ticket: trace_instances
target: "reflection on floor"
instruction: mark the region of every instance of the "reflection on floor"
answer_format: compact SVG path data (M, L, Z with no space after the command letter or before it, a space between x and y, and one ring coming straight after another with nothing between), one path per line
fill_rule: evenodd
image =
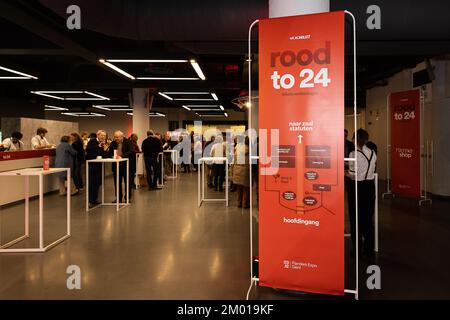
M195 173L183 174L176 180L169 180L164 190L150 191L143 189L135 191L132 205L116 213L113 207L103 207L86 214L84 204L84 195L74 196L72 204L72 238L44 254L0 254L0 299L244 299L249 285L249 211L235 207L235 193L231 193L230 207L225 207L223 203L205 203L201 208L197 208L197 177ZM360 267L360 299L407 299L450 298L450 219L449 212L450 202L435 200L432 207L418 208L417 203L409 200L389 199L380 202L380 252L377 258L382 274L382 290L372 291L366 289L366 262L362 259ZM50 242L64 232L65 214L65 198L55 195L45 197L46 243ZM23 224L23 204L1 210L1 236L4 243L20 234ZM251 291L251 299L304 299L331 298L327 296L289 293L268 288L259 287ZM66 286L67 275L66 270L69 265L79 265L82 273L82 290L68 290ZM31 220L33 237L18 246L37 244L37 201L32 201ZM346 266L346 288L354 287L354 262L347 253ZM112 181L108 180L106 194L113 198ZM353 299L349 295L338 299Z

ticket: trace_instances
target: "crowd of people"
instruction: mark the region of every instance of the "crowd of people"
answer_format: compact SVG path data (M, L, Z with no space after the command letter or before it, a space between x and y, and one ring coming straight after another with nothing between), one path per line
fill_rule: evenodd
M96 133L73 133L62 137L56 149L55 167L71 168L72 177L68 178L64 172L59 175L60 194L65 196L68 182L72 185L72 195L84 189L83 168L85 161L99 158L129 158L129 174L128 178L125 161L119 164L119 173L116 172L116 166L112 166L113 175L119 175L119 193L114 201L125 202L126 195L123 191L122 187L129 191L128 198L132 199L132 191L135 187L136 161L136 153L143 152L146 175L146 180L149 190L160 190L165 178L162 173L161 161L164 161L164 172L171 172L173 164L171 154L164 154L164 150L177 150L181 160L180 164L185 174L197 170L198 159L202 157L214 158L206 163L206 177L208 187L219 192L224 190L225 173L228 169L230 178L229 184L230 192L237 191L237 207L249 208L250 183L249 174L252 169L257 177L257 168L250 168L249 160L249 138L242 136L235 137L231 141L220 134L213 136L207 141L200 135L195 135L193 131L188 135L180 135L178 139L173 139L168 133L164 136L149 130L139 149L138 136L134 133L128 138L120 131L115 131L111 140L103 129ZM353 161L345 161L345 186L347 197L353 246L355 251L356 233L356 218L355 179L358 187L358 205L360 237L363 244L363 252L370 256L374 253L374 227L373 219L375 207L375 195L374 174L376 170L377 146L369 140L369 135L366 130L360 129L356 131L357 145L354 144L355 134L352 141L348 141L348 130L344 131L345 151L345 158L357 158L358 169ZM98 191L102 183L101 163L92 163L89 168L89 207L98 205ZM23 133L15 131L2 142L2 151L24 151ZM38 128L35 136L31 138L31 146L34 151L56 147L45 138L48 131L44 128ZM127 177L130 182L130 187L126 188ZM231 166L226 167L225 156Z

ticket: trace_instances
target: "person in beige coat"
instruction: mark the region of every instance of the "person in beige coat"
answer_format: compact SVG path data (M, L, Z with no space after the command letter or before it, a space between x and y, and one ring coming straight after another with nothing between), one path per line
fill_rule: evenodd
M233 173L232 176L233 183L237 188L238 198L238 202L237 204L238 208L242 208L249 209L250 187L250 176L249 153L249 140L246 136L245 144L239 143L236 145L234 155Z

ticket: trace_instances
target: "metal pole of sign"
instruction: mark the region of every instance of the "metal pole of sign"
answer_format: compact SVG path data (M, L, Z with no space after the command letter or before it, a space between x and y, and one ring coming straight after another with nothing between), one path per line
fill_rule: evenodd
M252 87L252 80L251 73L252 69L251 48L251 35L252 29L255 25L259 23L259 20L255 20L249 27L248 36L248 70L249 102L250 106L248 116L249 144L249 161L250 169L249 173L250 187L250 193L249 197L250 207L249 221L250 235L250 284L246 297L249 301L249 297L253 284L257 284L258 280L254 277L253 270L253 226L252 228L253 220L253 212L252 177L252 159L251 157L253 153L252 148L253 143L252 134L253 133L252 126Z
M358 164L356 152L355 153L355 157L353 161L355 162L355 209L356 217L355 221L356 225L355 229L356 237L355 241L356 243L355 261L356 272L355 279L356 283L355 290L344 290L344 292L354 294L357 301L359 297L359 233L358 222L359 218L358 205L358 185L357 181L358 171ZM345 10L345 14L347 14L352 18L353 24L353 68L354 73L353 77L354 87L354 116L355 138L355 145L358 145L356 130L357 131L357 83L356 69L357 65L356 60L356 41L357 37L356 32L356 20L354 16L351 12Z
M386 155L387 173L387 177L386 181L387 185L387 192L383 193L382 197L384 200L384 197L388 195L392 195L391 188L391 178L390 159L390 155L392 151L391 149L390 132L390 121L391 117L390 112L390 98L391 94L389 93L387 97L386 105L387 111L386 117L387 121L386 132Z
M375 225L375 247L374 251L377 252L379 251L379 226L378 203L378 173L376 173L374 174L375 190L375 215L374 219Z
M428 167L429 145L427 140L425 139L424 135L425 135L424 131L425 123L424 97L423 90L420 90L420 128L421 150L425 149L424 156L426 157L425 164L425 171L423 168L423 156L420 157L421 183L421 193L423 193L419 202L419 206L426 202L430 202L432 205L432 200L427 197L427 186L428 180L427 182ZM426 150L424 146L424 141L426 140ZM421 156L424 153L421 152Z

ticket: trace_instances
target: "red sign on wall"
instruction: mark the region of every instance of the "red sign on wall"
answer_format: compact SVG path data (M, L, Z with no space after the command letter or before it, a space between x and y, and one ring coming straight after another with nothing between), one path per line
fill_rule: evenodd
M391 125L391 189L394 194L417 198L421 196L421 180L420 135L421 100L420 89L394 93L390 95Z
M269 150L265 156L260 136L260 186L259 231L260 285L309 292L339 295L344 294L344 126L344 12L329 13L262 20L259 27L259 127L268 130L279 129L279 141L268 141ZM263 171L276 164L278 169L269 175Z

